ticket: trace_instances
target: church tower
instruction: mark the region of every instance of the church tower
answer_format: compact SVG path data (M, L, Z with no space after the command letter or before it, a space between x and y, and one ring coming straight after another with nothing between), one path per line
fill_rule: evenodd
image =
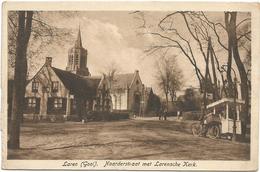
M87 57L88 53L87 50L82 47L82 44L80 26L79 28L77 38L73 47L69 49L68 56L68 60L66 70L71 72L75 74L77 74L83 76L88 76L90 75L89 71L87 67Z

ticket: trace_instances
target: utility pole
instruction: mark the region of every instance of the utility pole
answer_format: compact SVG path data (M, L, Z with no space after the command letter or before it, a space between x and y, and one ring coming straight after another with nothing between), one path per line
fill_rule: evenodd
M234 108L233 124L233 134L232 141L236 141L236 130L237 126L236 128L237 113L237 107L236 103L237 93L237 79L235 75L234 82L234 106L235 110Z
M207 51L206 64L206 69L205 74L204 85L203 100L203 117L200 119L202 120L206 113L207 101L207 93L208 81L209 77L208 79L209 73L209 66L208 68L209 60L209 55L210 51L209 53L211 39L209 36L208 47Z

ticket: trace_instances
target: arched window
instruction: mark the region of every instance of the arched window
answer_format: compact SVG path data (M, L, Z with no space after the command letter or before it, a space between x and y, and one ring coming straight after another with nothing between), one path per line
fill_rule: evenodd
M114 95L114 108L116 111L117 107L117 97L118 96Z
M118 102L118 106L121 111L121 94L119 94L118 100L119 98Z
M75 64L76 66L79 62L79 57L76 53L75 60Z
M72 64L73 62L73 56L71 54L69 57L69 64Z

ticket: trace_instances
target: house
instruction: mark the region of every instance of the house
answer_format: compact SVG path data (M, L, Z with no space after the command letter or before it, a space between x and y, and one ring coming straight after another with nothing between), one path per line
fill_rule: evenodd
M65 70L57 68L52 65L52 57L46 57L45 63L43 65L35 75L27 82L25 95L24 118L27 119L47 119L60 118L65 119L83 119L86 114L90 111L100 111L104 112L119 111L135 112L137 114L143 114L147 109L149 97L152 92L152 88L146 88L142 82L137 70L133 73L115 75L112 81L105 76L107 75L92 77L87 66L88 51L82 45L80 28L74 46L68 50L67 66ZM11 92L9 94L9 109L11 109ZM11 90L11 80L9 85Z
M152 89L144 86L144 84L142 83L140 75L138 70L137 69L134 73L120 74L116 74L110 82L110 87L111 85L110 91L113 107L113 111L130 111L140 115L146 112L148 100L150 96L150 94L153 94Z
M68 56L68 61L66 70L59 69L52 66L52 57L46 57L45 63L35 75L28 83L26 87L25 100L24 118L35 118L35 116L39 117L43 119L48 118L52 116L70 118L74 116L80 119L89 111L111 111L112 107L111 97L109 92L108 81L105 75L98 77L91 77L87 67L87 50L82 47L80 29L75 44L69 51Z

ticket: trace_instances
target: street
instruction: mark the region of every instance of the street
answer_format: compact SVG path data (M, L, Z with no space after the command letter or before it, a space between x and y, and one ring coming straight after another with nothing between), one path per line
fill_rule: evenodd
M215 140L201 137L196 137L191 134L189 126L192 122L148 120L138 120L129 120L109 122L91 122L83 124L75 122L55 123L26 123L22 125L21 134L21 150L9 150L8 159L27 159L42 160L46 159L50 160L69 159L121 159L164 160L168 159L185 160L250 160L250 143L234 143L228 140L218 139Z

